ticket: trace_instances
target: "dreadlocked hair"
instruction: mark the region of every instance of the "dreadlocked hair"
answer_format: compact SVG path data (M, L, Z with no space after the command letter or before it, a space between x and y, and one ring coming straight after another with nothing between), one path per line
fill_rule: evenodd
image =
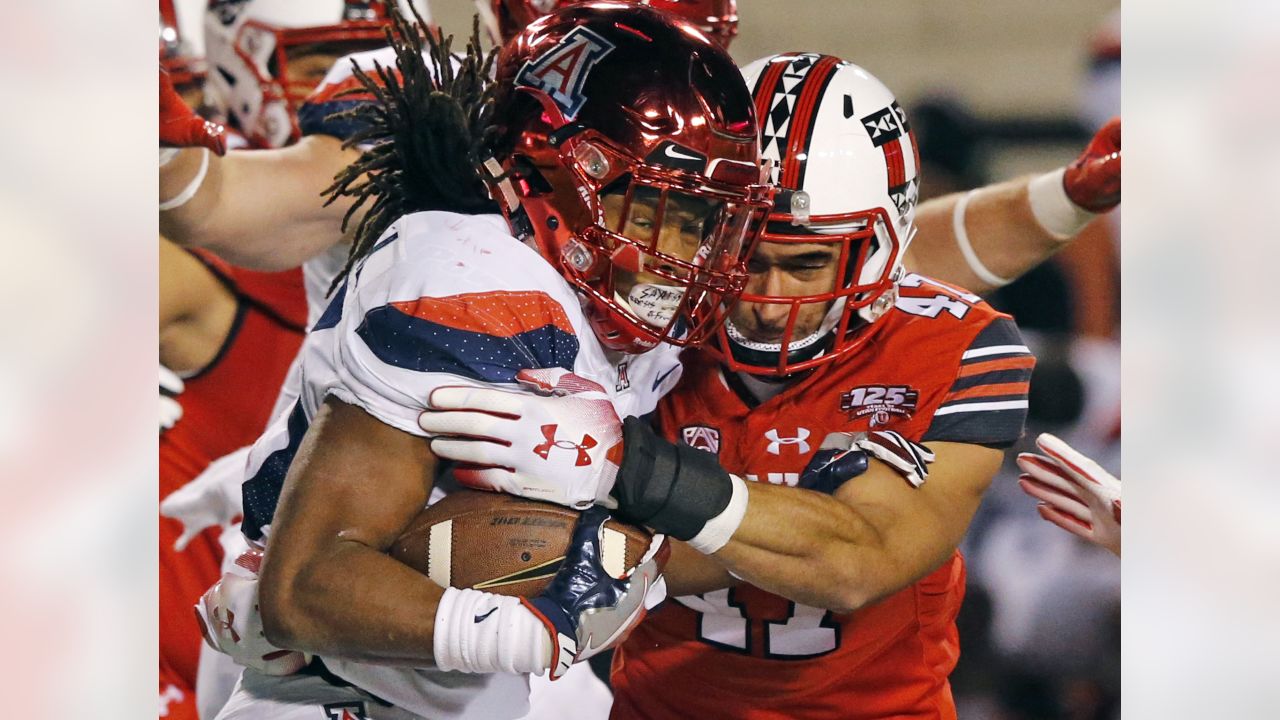
M394 71L374 62L373 78L352 61L353 73L362 86L338 95L371 94L376 99L332 115L329 119L354 121L363 128L344 141L343 148L366 147L359 158L340 172L324 193L326 206L345 196L356 199L341 221L344 234L360 209L368 207L359 219L346 265L328 289L332 293L390 225L407 213L439 209L473 215L499 211L480 176L479 161L494 132L490 124L495 86L490 77L497 50L481 51L479 17L474 18L471 36L456 71L451 60L452 36L439 40L413 5L414 23L406 19L397 8L392 10L392 25L384 32L396 55ZM424 59L424 38L429 51Z

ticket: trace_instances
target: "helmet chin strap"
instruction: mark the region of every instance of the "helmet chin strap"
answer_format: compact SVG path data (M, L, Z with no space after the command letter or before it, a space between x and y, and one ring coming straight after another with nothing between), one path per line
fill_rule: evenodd
M788 353L794 361L802 361L821 356L826 350L828 344L822 341L828 338L839 322L844 310L846 299L841 297L832 304L817 329L802 339L791 342L788 347ZM771 362L752 364L776 365L778 356L782 351L782 343L768 343L751 340L736 327L730 318L725 320L726 334L732 344L752 354L771 358Z

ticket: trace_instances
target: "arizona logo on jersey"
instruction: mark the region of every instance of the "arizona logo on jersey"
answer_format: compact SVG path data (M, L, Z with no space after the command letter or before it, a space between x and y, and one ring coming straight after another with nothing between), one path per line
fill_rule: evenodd
M573 120L587 99L582 90L593 67L616 48L612 43L589 29L580 27L568 32L554 48L539 58L529 60L516 76L516 84L538 89L546 93L562 111L566 119Z

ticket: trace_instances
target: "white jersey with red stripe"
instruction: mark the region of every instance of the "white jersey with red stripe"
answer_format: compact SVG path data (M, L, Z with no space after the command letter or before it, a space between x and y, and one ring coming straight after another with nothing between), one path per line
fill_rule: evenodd
M677 348L664 344L641 356L610 353L598 341L572 287L537 252L513 238L504 219L496 215L469 216L439 211L406 215L389 228L344 282L302 345L300 370L301 394L290 411L276 419L251 450L244 490L244 533L253 540L269 543L270 525L288 468L311 421L329 395L360 408L375 418L408 434L425 435L416 422L433 388L449 385L514 385L517 371L527 368L566 368L605 387L621 416L649 414L682 373ZM337 676L397 706L434 719L467 714L467 690L484 696L485 717L520 716L527 708L527 678L507 675L466 675L429 669L386 668L323 658L324 665ZM508 698L499 712L490 701L497 696Z

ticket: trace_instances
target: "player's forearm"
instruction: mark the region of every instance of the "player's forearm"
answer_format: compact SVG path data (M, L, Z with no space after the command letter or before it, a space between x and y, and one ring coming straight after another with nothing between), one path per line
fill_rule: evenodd
M359 543L339 540L322 554L299 566L297 572L282 576L270 573L270 548L261 583L260 596L263 626L269 641L281 647L371 663L420 666L433 663L434 617L443 589L387 555Z
M354 150L342 150L334 138L306 138L297 146L276 150L231 151L223 158L210 155L205 177L189 200L179 206L160 212L160 230L179 244L210 249L237 265L271 272L295 267L343 240L341 221L351 202L349 197L326 207L322 195L335 173L356 156ZM161 201L178 196L198 173L200 151L184 151L161 170Z
M704 593L733 586L740 582L730 574L723 564L713 557L697 552L686 543L676 540L671 540L671 554L663 572L669 596L675 597Z
M1028 199L1029 176L981 188L971 194L963 211L964 230L973 252L990 275L979 276L963 253L956 231L956 209L966 193L957 193L934 199L922 204L917 212L918 233L904 261L909 270L950 282L975 292L984 293L997 288L1001 283L992 282L991 274L1006 280L1018 277L1050 257L1069 243L1045 230L1035 218Z
M890 561L883 547L883 540L872 524L857 511L829 495L797 489L748 482L749 502L743 521L725 546L711 556L735 575L761 588L795 601L840 612L850 612L885 594L888 574L882 569Z

